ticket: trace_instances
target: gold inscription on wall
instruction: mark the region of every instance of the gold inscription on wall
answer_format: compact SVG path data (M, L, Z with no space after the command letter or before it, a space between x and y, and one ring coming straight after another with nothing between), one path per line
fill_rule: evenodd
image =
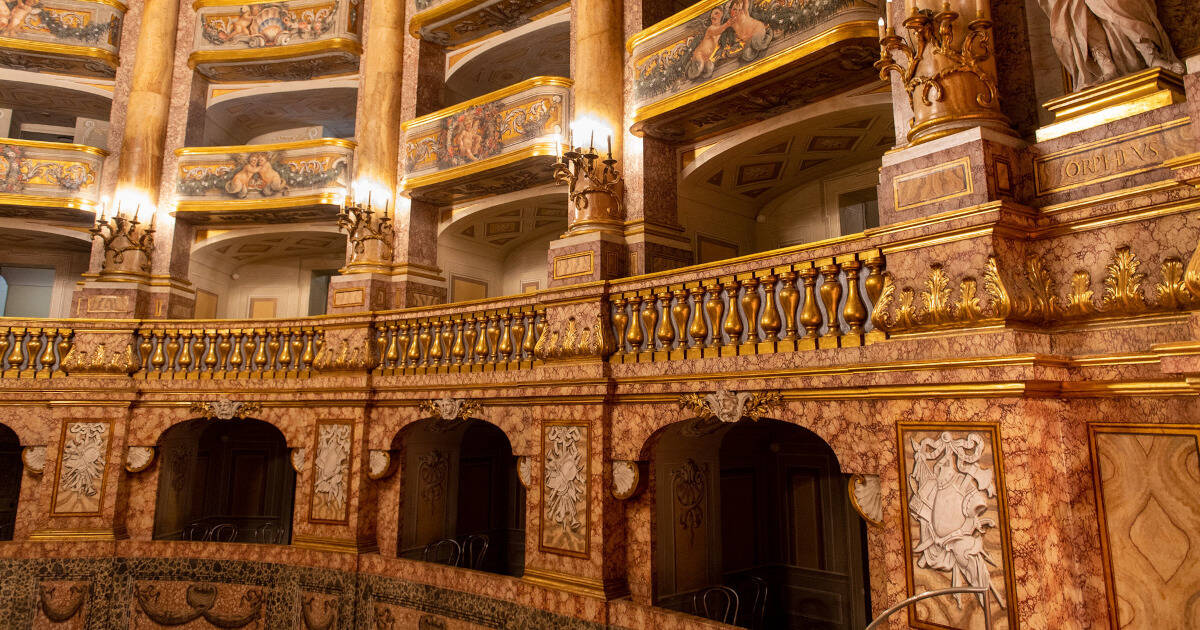
M893 180L894 199L897 209L906 209L963 196L972 193L972 186L970 178L970 162L967 156L954 161L902 175Z
M555 257L553 267L553 279L561 279L587 275L593 273L593 252L588 251L579 253Z
M1037 194L1042 195L1140 173L1159 166L1163 161L1189 153L1194 146L1187 118L1156 126L1039 157L1035 161Z

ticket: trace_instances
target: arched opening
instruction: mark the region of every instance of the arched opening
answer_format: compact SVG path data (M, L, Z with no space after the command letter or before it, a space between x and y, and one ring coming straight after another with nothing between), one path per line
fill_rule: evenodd
M652 459L656 518L656 604L747 628L846 629L864 627L869 609L864 525L849 503L846 476L841 473L835 454L823 440L804 428L774 420L744 421L729 425L715 420L691 420L668 427L657 441Z
M401 557L442 563L494 573L516 576L523 575L525 534L525 490L518 478L515 459L507 436L495 425L475 419L465 421L421 420L407 427L397 436L397 448L402 454L402 499L398 550Z
M17 434L10 428L0 423L0 540L13 540L23 469L23 465L21 457L21 448Z
M169 428L159 440L160 469L154 532L154 539L275 544L290 543L295 483L295 476L285 439L278 429L268 423L252 419L228 421L196 419Z

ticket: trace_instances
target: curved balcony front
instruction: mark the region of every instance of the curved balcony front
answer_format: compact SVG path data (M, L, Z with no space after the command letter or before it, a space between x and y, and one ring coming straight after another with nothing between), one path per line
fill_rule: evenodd
M101 173L106 151L85 145L0 138L0 216L16 216L22 218L63 219L65 210L80 220L90 219L99 203Z
M535 77L509 87L404 123L405 190L413 199L447 205L524 189L553 181L553 166L559 147L559 139L570 117L572 80L560 77Z
M507 0L500 2L493 0L416 0L417 13L410 19L410 32L415 37L452 49L497 32L507 31L540 17L569 2L569 0Z
M189 65L210 80L216 82L269 81L303 80L357 71L361 49L362 0L302 0L254 2L223 0L197 0L194 4L198 12L194 49L189 58Z
M865 84L877 78L873 65L878 56L878 6L867 0L703 0L632 37L626 44L635 62L633 133L674 141L689 141L708 137Z
M125 5L115 0L18 0L13 7L0 6L0 66L68 75L111 78L115 76L122 21L127 9Z
M183 148L176 150L178 156L176 210L177 216L185 216L191 223L212 224L232 224L254 222L284 223L327 219L333 217L345 195L353 165L355 142L331 137L306 141L260 145Z

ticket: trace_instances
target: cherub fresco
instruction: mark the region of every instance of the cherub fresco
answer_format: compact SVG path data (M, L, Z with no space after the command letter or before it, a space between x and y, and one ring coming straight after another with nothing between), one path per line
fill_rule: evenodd
M217 45L235 44L254 48L286 45L294 39L313 39L329 31L334 25L334 19L337 12L337 5L299 9L292 9L277 3L243 5L238 15L205 20L203 30L204 38Z
M235 163L238 167L231 178L225 185L225 191L240 198L245 198L250 191L255 190L265 197L277 193L287 195L287 184L283 177L273 166L273 154L262 152L258 152L243 156L235 156Z
M499 154L502 148L500 138L504 123L499 108L496 104L487 104L469 108L457 115L446 120L445 139L445 152L438 161L444 166L455 166L473 162Z
M17 0L11 3L0 0L0 34L11 35L18 33L22 25L28 16L42 12L39 0Z

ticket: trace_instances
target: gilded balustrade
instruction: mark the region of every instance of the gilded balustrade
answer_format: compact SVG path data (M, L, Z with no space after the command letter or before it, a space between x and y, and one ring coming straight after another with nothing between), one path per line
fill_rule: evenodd
M40 378L65 375L61 363L72 349L73 328L55 325L48 321L41 325L0 325L0 378Z
M226 379L249 378L289 378L306 377L314 374L314 363L323 343L323 328L315 322L273 323L248 321L235 323L229 327L180 327L184 322L167 322L137 329L135 340L136 365L141 366L135 375L147 379Z
M478 311L461 311L450 314L421 316L402 316L395 319L376 321L372 335L379 359L378 374L387 375L430 373L475 372L529 369L540 362L533 355L538 336L545 325L544 311L531 304L487 309L486 304Z
M356 72L361 51L362 0L290 0L260 1L196 0L197 16L194 48L188 64L211 81L219 82L295 80Z
M874 331L868 316L883 288L884 260L879 250L874 250L771 266L755 270L672 283L668 275L666 283L622 291L620 285L635 283L636 278L618 283L610 300L613 335L620 342L613 359L622 362L645 362L731 356L859 346L883 333Z
M126 4L114 0L19 0L8 11L0 36L0 65L67 75L112 78L118 65L118 52L123 18L127 10Z

